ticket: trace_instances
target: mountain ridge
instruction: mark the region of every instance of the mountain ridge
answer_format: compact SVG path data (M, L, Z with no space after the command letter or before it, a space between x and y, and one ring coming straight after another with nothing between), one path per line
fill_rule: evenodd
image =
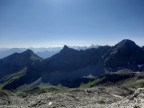
M28 83L29 87L33 87L34 82L36 87L42 85L40 84L44 84L59 85L60 84L64 86L73 87L70 83L72 83L72 85L76 85L73 83L81 80L85 80L82 78L85 76L89 76L90 74L97 77L108 72L116 72L122 69L126 69L130 70L134 72L140 71L144 71L144 50L137 45L133 41L126 39L121 41L119 43L112 47L108 46L100 46L97 48L92 48L84 50L77 50L67 47L69 46L64 45L63 49L60 50L60 52L47 59L41 59L30 50L26 50L25 52L21 53L21 55L27 55L26 59L27 58L30 57L28 56L29 54L33 56L37 59L31 59L31 56L29 60L38 60L38 62L30 63L30 65L27 65L27 69L26 79L28 78L29 79L33 77L34 80L30 81L29 83L23 79L19 81L25 82L24 83L17 86L18 87L22 86L23 84ZM9 86L13 87L13 83L10 83ZM14 55L18 56L17 54ZM38 83L35 82L40 82Z

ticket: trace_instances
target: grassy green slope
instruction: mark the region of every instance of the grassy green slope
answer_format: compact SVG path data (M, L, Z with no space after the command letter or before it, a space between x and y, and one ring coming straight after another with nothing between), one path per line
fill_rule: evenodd
M17 80L18 80L26 74L27 68L25 68L20 71L16 73L14 73L5 77L4 78L0 80L0 89L2 89L7 85Z
M111 86L116 86L131 87L137 88L142 87L144 87L144 77L143 73L138 74L140 73L123 74L117 74L113 73L115 74L108 74L102 75L95 80L86 84L81 84L80 88L94 87L97 86L106 86L104 87Z

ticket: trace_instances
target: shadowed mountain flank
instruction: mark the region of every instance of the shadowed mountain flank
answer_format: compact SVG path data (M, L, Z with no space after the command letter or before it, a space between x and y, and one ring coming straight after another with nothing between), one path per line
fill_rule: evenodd
M139 66L144 64L144 52L142 48L135 44L136 43L130 40L126 39L113 46L103 57L104 61L105 68L106 67L108 69L124 68L129 68L133 70L133 71L137 71L139 67Z

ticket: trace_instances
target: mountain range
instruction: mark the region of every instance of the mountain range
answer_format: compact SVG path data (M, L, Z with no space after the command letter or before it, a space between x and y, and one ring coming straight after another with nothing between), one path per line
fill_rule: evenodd
M37 48L29 47L31 48L27 48L31 50L36 54L42 58L45 59L52 56L57 53L63 48L61 47L51 47L45 48L43 47ZM26 48L0 48L0 59L10 55L14 53L21 53L25 51L26 50L28 49ZM86 46L70 46L71 48L79 50L84 50L90 48L96 48L99 46L97 45L93 45L92 43L92 45L88 47Z
M15 53L11 55L4 58L0 59L0 87L4 89L28 89L32 87L38 86L61 85L69 87L76 87L80 86L80 84L84 82L86 83L93 80L98 77L99 78L106 75L106 79L107 77L111 80L111 76L114 80L116 75L110 75L106 73L116 73L121 76L122 73L127 73L132 72L136 73L143 72L144 70L144 47L140 47L134 42L130 40L126 39L124 39L117 44L113 46L99 46L96 48L91 48L83 50L77 50L69 47L65 45L59 52L49 58L43 59L35 54L32 50L27 50L21 53ZM92 77L87 77L90 76ZM121 77L124 78L126 77Z

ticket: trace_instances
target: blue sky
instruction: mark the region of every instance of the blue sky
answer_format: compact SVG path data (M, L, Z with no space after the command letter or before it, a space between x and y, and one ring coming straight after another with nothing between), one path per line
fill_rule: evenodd
M66 45L75 46L82 46L94 44L104 45L106 44L111 45L115 44L123 39L131 39L140 45L144 45L144 0L0 0L0 47L54 47Z

